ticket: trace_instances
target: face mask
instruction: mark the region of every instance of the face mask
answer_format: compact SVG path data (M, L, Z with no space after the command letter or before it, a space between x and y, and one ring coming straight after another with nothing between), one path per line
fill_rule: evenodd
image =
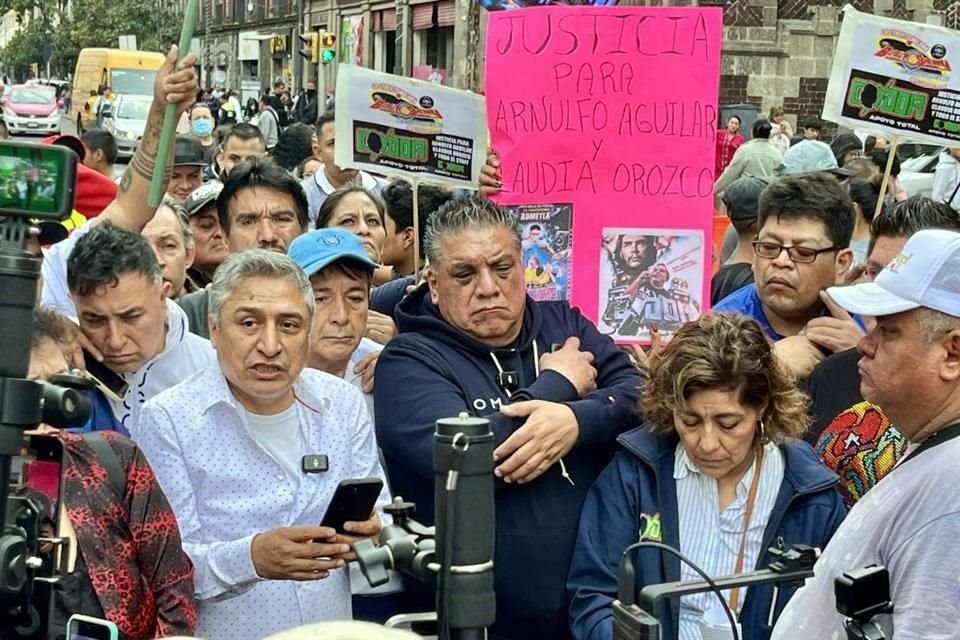
M193 122L192 127L194 133L199 136L204 137L211 134L213 130L213 124L212 120L206 119L199 119Z

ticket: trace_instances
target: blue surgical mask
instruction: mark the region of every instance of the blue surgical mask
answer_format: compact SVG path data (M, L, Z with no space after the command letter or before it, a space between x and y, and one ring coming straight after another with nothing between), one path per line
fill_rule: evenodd
M193 132L198 136L203 137L210 135L213 130L213 123L211 119L202 118L193 122L192 127Z

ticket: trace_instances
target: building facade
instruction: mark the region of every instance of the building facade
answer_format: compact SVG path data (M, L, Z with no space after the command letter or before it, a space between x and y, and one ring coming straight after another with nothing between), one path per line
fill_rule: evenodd
M790 120L801 123L805 117L820 115L825 96L835 44L846 0L728 0L724 18L725 27L720 90L720 105L752 104L764 115L774 106L782 106ZM960 28L960 3L955 0L852 0L851 4L860 11L903 20Z
M297 37L304 14L302 0L209 0L197 29L201 42L201 81L206 87L219 86L236 89L241 92L242 101L259 96L262 91L272 86L276 80L283 79L288 86L293 84L299 41Z
M313 31L330 32L336 36L336 61L329 64L313 65L304 62L302 82L315 78L323 94L334 90L337 64L344 62L427 79L481 92L486 11L470 0L215 0L209 32L213 80L234 87L267 87L279 76L292 80L293 59L301 45L296 33ZM720 106L753 105L761 114L781 105L794 123L821 112L844 0L727 0L724 10L724 36L720 91ZM856 9L875 14L960 29L960 0L851 0ZM696 5L696 0L620 0L619 5ZM297 25L296 2L306 2L301 23Z
M477 18L480 11L470 3L453 0L400 0L400 4L390 0L214 0L200 21L202 60L202 81L206 86L220 85L239 89L246 99L273 85L277 79L284 79L289 86L301 87L309 80L316 81L322 94L334 90L337 64L343 63L356 64L383 71L403 73L449 85L476 87L464 82L455 64L458 9ZM299 50L305 46L297 34L332 33L335 37L335 60L326 64L312 64L305 57L298 60ZM465 52L459 66L464 67Z
M16 11L10 10L0 17L0 49L4 48L19 30L22 27L17 19Z

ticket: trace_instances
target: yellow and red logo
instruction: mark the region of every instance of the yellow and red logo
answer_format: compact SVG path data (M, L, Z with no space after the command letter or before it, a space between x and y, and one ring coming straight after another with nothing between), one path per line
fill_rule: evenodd
M398 87L382 83L375 83L371 88L370 98L371 102L370 108L390 115L403 122L410 130L425 129L435 130L442 127L442 115L433 105L433 99L425 95L419 99Z
M878 49L873 56L882 58L895 64L911 77L911 81L924 85L937 87L946 85L952 68L946 56L946 49L941 45L935 45L931 48L923 41L909 33L891 29L883 29L878 40Z

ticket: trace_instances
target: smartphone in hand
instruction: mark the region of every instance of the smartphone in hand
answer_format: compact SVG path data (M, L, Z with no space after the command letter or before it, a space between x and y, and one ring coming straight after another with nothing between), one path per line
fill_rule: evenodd
M338 533L349 535L344 529L344 524L349 521L356 522L366 521L370 518L383 487L383 482L378 478L366 478L362 479L350 479L341 481L331 501L321 522L321 526L334 528Z

